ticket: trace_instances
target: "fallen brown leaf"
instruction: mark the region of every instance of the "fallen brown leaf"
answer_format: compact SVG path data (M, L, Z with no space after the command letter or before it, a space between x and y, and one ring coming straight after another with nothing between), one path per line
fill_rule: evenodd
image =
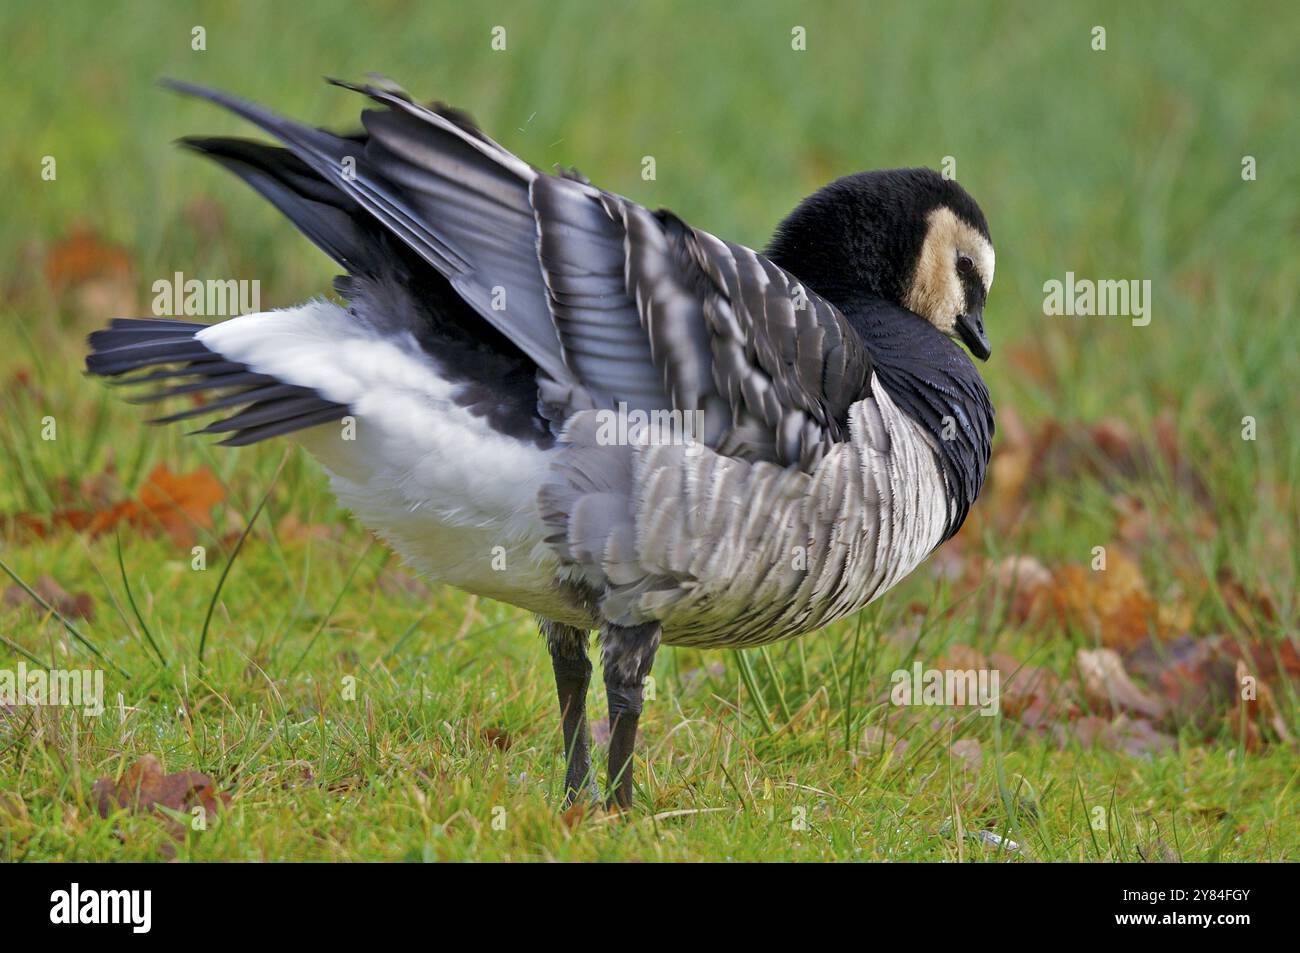
M999 700L1002 712L1008 717L1015 719L1030 728L1044 728L1054 721L1071 718L1077 715L1077 708L1071 698L1073 686L1063 686L1057 675L1046 668L1024 664L1004 653L995 652L990 659L991 666L998 670L1000 683Z
M98 779L92 787L92 798L101 817L107 818L121 808L134 815L149 815L157 818L170 838L179 842L187 836L189 827L166 813L162 809L190 815L199 807L210 817L223 810L230 801L230 795L217 791L211 777L202 772L186 771L166 774L160 761L154 755L145 755L133 764L116 780L107 777ZM160 850L168 860L176 854L173 844L167 844Z
M201 772L187 770L166 775L159 759L152 755L145 755L124 771L120 779L100 778L92 786L92 795L101 817L108 817L115 809L124 809L133 814L149 813L162 806L178 812L188 812L199 805L211 814L229 802L231 796L217 791L210 776Z
M1004 558L993 569L993 580L999 591L1011 597L1010 618L1013 623L1020 624L1031 618L1049 596L1054 580L1052 573L1035 557L1027 555L1019 555Z
M1120 656L1112 650L1103 648L1095 650L1080 649L1077 654L1076 661L1086 697L1095 704L1116 712L1131 711L1157 720L1164 712L1164 706L1160 701L1139 689L1128 676Z
M136 511L130 517L133 525L142 526L152 522L160 526L178 547L187 548L193 545L197 529L210 530L213 526L212 508L226 497L224 488L211 471L204 466L184 475L173 474L165 465L160 464L153 469L141 489Z
M1250 671L1269 681L1285 681L1300 680L1300 649L1295 638L1272 640L1262 638L1246 642L1235 640L1224 640L1223 650L1228 656L1244 660Z
M1158 687L1167 704L1167 720L1174 726L1187 725L1208 736L1215 732L1225 711L1235 707L1238 690L1236 683L1236 661L1224 651L1223 640L1216 636L1176 640L1174 654L1162 656L1162 662L1149 663L1145 654L1133 654L1133 666L1154 667L1156 678L1148 681Z
M1058 725L1055 730L1063 747L1072 736L1085 748L1096 746L1135 755L1151 754L1171 749L1175 744L1173 737L1158 732L1146 718L1130 719L1120 714L1113 721L1097 716L1086 716L1073 722L1068 726Z
M986 522L1002 530L1012 529L1024 513L1026 488L1044 484L1059 486L1077 478L1090 478L1117 487L1123 481L1167 470L1203 504L1208 500L1203 483L1182 452L1174 415L1167 410L1160 413L1155 421L1154 440L1139 438L1123 418L1111 417L1090 423L1045 419L1031 430L1013 409L999 412L998 433L989 467L989 484L972 516L981 528Z
M1138 563L1117 547L1108 549L1106 570L1096 570L1077 564L1069 564L1057 570L1051 590L1051 602L1061 624L1077 630L1110 648L1132 648L1153 632L1165 636L1179 634L1191 624L1191 610L1180 602L1160 603L1151 595Z
M37 594L62 615L69 618L80 618L93 622L94 614L94 605L92 597L87 592L80 592L73 595L65 591L53 577L43 574L31 587ZM6 606L14 607L28 605L39 614L47 611L28 592L18 585L11 585L4 590L3 601Z
M106 504L102 502L102 487L94 483L83 483L92 504L58 510L48 516L18 514L10 519L19 529L43 539L56 530L67 529L96 537L126 524L144 533L164 531L177 547L187 549L193 546L199 530L211 530L214 524L212 508L225 498L225 489L208 467L200 467L187 474L176 474L160 463L151 472L141 488L138 499Z

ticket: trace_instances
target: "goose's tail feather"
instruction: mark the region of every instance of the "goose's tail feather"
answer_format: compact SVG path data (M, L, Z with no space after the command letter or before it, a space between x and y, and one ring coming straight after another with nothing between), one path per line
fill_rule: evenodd
M347 405L329 400L310 388L287 383L269 374L253 372L245 363L230 360L204 343L198 336L209 325L171 320L119 318L89 336L90 351L85 362L90 374L116 378L113 385L156 385L132 399L139 403L153 403L172 397L209 394L209 401L150 421L161 425L215 413L232 413L205 426L196 433L231 434L219 443L229 446L241 446L343 418L349 413Z

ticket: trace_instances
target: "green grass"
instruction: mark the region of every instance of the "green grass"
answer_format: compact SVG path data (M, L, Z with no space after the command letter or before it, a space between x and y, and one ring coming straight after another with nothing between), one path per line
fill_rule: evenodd
M1295 440L1300 149L1294 45L1300 18L1292 4L1071 5L847 4L794 13L786 4L626 4L598 14L578 4L319 4L297 12L264 5L4 5L0 18L12 80L0 107L7 214L0 223L0 512L45 514L59 507L59 484L114 468L126 495L160 462L178 473L209 466L226 488L201 573L167 536L123 530L93 539L66 531L41 541L7 528L0 557L28 584L45 575L94 598L96 618L74 626L126 674L105 667L109 712L96 720L65 709L25 710L0 725L0 859L156 860L171 841L153 817L97 817L90 786L152 752L172 770L206 770L234 798L221 820L176 847L179 859L1007 860L960 831L1007 834L1023 860L1135 860L1168 850L1185 860L1296 860L1300 855L1300 797L1294 748L1181 729L1175 749L1144 757L1029 733L1013 721L939 708L900 724L884 699L890 671L911 664L917 605L955 609L924 614L915 657L933 662L955 643L1000 651L1067 676L1091 633L1012 621L1002 592L969 598L924 567L860 618L761 654L661 651L643 725L637 813L621 822L588 815L571 828L557 812L562 765L549 661L525 612L416 583L336 505L313 462L279 444L232 452L141 423L145 415L79 374L85 332L118 313L147 314L152 281L170 276L259 278L264 307L288 305L327 288L331 265L243 186L168 145L184 133L249 132L235 120L152 86L164 74L231 89L318 124L350 124L359 101L318 81L382 70L415 92L468 108L492 135L538 165L575 165L600 184L754 246L799 198L833 176L867 168L957 161L957 176L985 207L999 254L987 318L995 356L983 369L999 409L1013 408L1031 429L1055 419L1070 433L1102 419L1124 420L1143 445L1155 442L1161 414L1190 474L1050 471L1026 487L1022 517L999 523L984 512L961 542L965 559L1029 554L1049 565L1087 562L1092 547L1118 545L1117 493L1144 501L1160 529L1133 551L1154 594L1189 606L1191 635L1259 638L1275 646L1295 637L1300 443ZM1155 294L1152 324L1042 316L1042 283L1070 271L1085 277L1150 278ZM51 247L82 225L127 251L131 276L55 295L41 273ZM54 617L0 604L0 669L26 654L63 668L95 659ZM1276 601L1276 617L1248 633L1218 582L1222 569ZM1282 722L1300 735L1296 684L1273 683ZM983 755L971 770L949 752L955 739L978 740ZM910 743L894 757L869 743L885 727ZM269 488L264 509L232 564L237 541ZM808 28L808 52L790 51L792 25ZM508 50L489 50L495 24L507 26ZM1093 25L1107 27L1107 51L1089 48ZM1242 156L1256 156L1258 180L1241 181ZM206 27L206 52L189 49L193 26ZM39 177L44 155L58 160L56 181ZM657 180L640 179L644 155L656 157ZM1257 419L1258 440L1240 439L1246 415ZM56 418L58 439L40 439L45 416Z

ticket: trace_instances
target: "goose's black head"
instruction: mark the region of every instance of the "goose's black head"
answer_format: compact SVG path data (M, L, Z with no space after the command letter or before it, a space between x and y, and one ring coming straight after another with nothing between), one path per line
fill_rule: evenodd
M982 323L985 301L994 276L995 256L985 216L973 198L957 183L925 168L865 172L838 179L804 200L780 225L766 255L817 293L845 311L866 300L881 299L906 308L926 319L942 332L964 342L974 356L986 361L992 351Z

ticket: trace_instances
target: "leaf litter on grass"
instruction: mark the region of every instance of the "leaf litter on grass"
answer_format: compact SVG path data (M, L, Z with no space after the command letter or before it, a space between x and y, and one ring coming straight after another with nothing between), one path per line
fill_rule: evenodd
M94 601L90 594L84 591L70 594L50 575L41 575L31 587L38 597L63 616L93 621L95 613ZM5 587L3 594L3 604L8 607L26 606L31 608L39 615L44 615L44 606L25 589L17 584Z
M1065 636L1077 639L1070 670L1062 674L1029 664L1004 651L983 652L957 642L946 646L938 665L947 669L1000 671L1002 713L1024 728L1052 736L1062 745L1078 743L1140 754L1170 749L1182 730L1202 739L1241 738L1250 751L1269 743L1294 744L1279 702L1278 689L1300 677L1300 654L1293 639L1275 637L1282 617L1277 600L1223 567L1209 576L1167 515L1127 491L1126 486L1165 474L1193 505L1180 527L1200 541L1213 540L1216 531L1202 481L1180 448L1171 414L1157 415L1152 441L1140 442L1126 423L1112 417L1093 424L1068 424L1048 418L1031 431L1011 409L999 417L999 436L990 467L990 485L966 528L933 558L931 572L948 583L950 598L941 618L955 621L970 617L1000 620L1010 631L1048 641ZM1113 540L1088 562L1064 561L1052 565L1029 553L992 556L981 541L989 532L1012 539L1027 513L1029 488L1045 482L1064 489L1075 480L1109 487L1116 520ZM1235 637L1216 632L1196 634L1196 599L1213 590L1241 631ZM1136 554L1159 539L1169 557L1159 585L1152 584ZM894 743L890 732L870 747L878 751ZM916 640L904 634L897 641L902 648ZM919 603L915 609L923 619L931 610Z
M212 778L205 773L191 770L166 773L162 763L156 756L149 754L140 758L124 771L119 779L104 777L95 781L92 788L92 798L101 817L108 818L119 809L133 815L143 815L157 818L170 838L175 841L183 841L189 828L174 815L194 815L201 811L206 819L214 816L229 804L231 797L228 793L218 791ZM163 850L165 855L174 856L174 848L169 845Z
M118 499L113 503L105 491L106 476L101 475L82 482L75 490L65 486L59 499L69 504L47 515L19 513L6 520L21 532L43 540L59 530L72 530L94 538L124 526L146 535L165 534L177 548L187 549L194 545L200 531L211 531L214 525L213 508L225 499L225 488L208 467L199 467L187 473L175 473L164 464L157 464L148 475L135 499Z

